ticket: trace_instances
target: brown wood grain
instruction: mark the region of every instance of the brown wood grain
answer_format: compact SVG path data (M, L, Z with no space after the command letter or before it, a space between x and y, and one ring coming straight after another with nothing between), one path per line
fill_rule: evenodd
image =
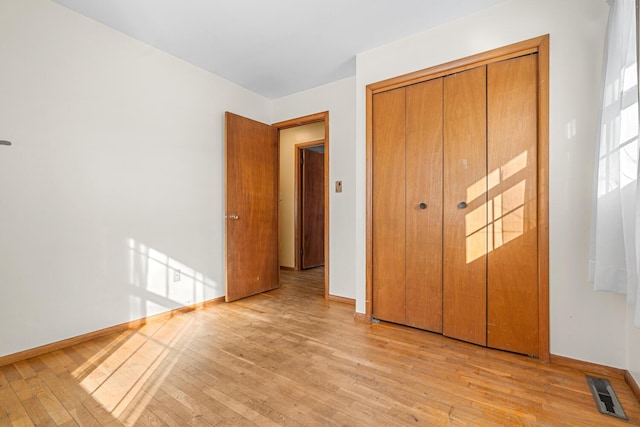
M176 315L218 304L224 302L224 297L217 298L198 303L172 310L152 316L150 316L127 322L66 339L47 344L19 352L0 357L0 367L7 366L23 360L34 358L64 348L70 347L85 342L129 330L138 329L149 322L154 322L168 319Z
M328 300L341 303L351 305L349 306L355 307L355 299L332 295L329 295Z
M325 137L324 152L324 295L325 299L329 298L330 294L329 278L330 268L330 203L329 191L330 165L329 161L330 157L330 147L329 138L330 134L329 125L329 111L324 113L324 133Z
M487 218L486 179L486 67L482 66L444 78L444 188L443 303L443 333L448 336L486 346L486 259L487 237L486 222ZM467 203L466 208L460 208L459 203Z
M549 181L548 175L549 125L549 36L545 35L438 66L368 85L366 90L367 122L367 224L366 231L367 241L365 318L372 312L371 303L373 292L373 243L373 178L373 103L377 94L471 69L480 66L499 62L531 54L537 54L537 84L538 106L536 118L538 130L537 137L537 230L538 252L537 259L538 329L538 356L541 360L548 361L550 356L549 347L549 217L548 191Z
M625 371L624 375L625 381L629 386L632 392L636 398L639 403L640 403L640 386L633 376L629 371Z
M260 294L229 304L219 304L151 323L135 331L125 331L26 360L22 365L0 368L0 425L167 425L275 425L296 426L353 425L355 420L362 425L475 425L488 426L525 425L640 426L640 405L618 371L600 367L611 382L630 421L622 421L598 413L583 375L598 369L591 364L569 367L461 342L411 328L386 323L364 324L353 319L352 306L323 299L323 269L315 269L303 272L283 272L282 287L268 294Z
M626 371L622 369L611 367L563 356L552 354L550 357L550 363L555 365L567 367L579 370L587 374L612 378L623 379Z
M498 48L431 67L370 84L367 87L373 94L398 88L457 73L488 64L502 61L528 54L538 52L543 44L548 42L549 35L544 35L533 38Z
M489 243L487 281L487 340L490 347L536 356L539 354L538 339L538 319L537 172L537 56L535 54L487 65L487 101L488 129L487 144L489 227Z
M325 123L325 130L327 130L327 121L329 117L329 112L327 111L312 114L305 116L282 121L278 122L272 124L272 126L280 130L324 121ZM327 137L328 133L325 132L325 138Z
M302 152L301 201L301 234L302 246L301 268L306 269L324 265L324 183L324 154L306 149Z
M372 302L373 296L373 99L373 91L369 84L366 89L366 187L366 213L365 236L365 279L366 283L365 290L365 312L363 314L365 318L372 318L373 306Z
M549 36L547 35L541 38L538 48L538 142L537 149L538 157L537 161L538 195L538 223L537 227L538 233L538 289L539 313L538 317L539 323L539 358L548 362L550 355L550 324L549 301Z
M436 332L442 332L442 225L443 121L442 100L443 86L442 79L436 79L406 88L406 199L405 204L406 226L406 324L412 326ZM427 206L423 210L420 206L421 202Z
M380 319L400 323L405 323L405 143L405 88L375 95L373 108L373 165L373 316Z
M225 129L226 151L225 161L226 197L226 301L233 301L247 296L277 288L279 284L278 241L278 150L276 128L262 123L227 112ZM238 219L232 220L230 215L237 215Z
M480 66L531 54L538 54L537 72L537 95L538 99L537 122L537 168L538 192L537 205L538 275L538 355L541 360L548 361L550 356L549 339L550 334L549 313L549 216L548 197L549 103L549 36L545 35L490 51L387 80L367 85L366 92L366 136L367 192L366 253L366 294L364 319L372 314L373 280L373 193L373 101L377 94L450 75Z

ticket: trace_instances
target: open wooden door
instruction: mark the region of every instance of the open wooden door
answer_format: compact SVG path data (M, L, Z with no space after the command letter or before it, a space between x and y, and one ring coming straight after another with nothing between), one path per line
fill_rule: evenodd
M228 302L277 288L279 284L278 241L278 159L277 132L274 127L227 112L225 116L226 163L225 167L226 193L226 300Z
M306 269L319 266L324 265L324 154L319 152L314 151L307 149L301 150L302 156L302 181L301 185L302 189L302 228L301 232L302 244L301 268Z

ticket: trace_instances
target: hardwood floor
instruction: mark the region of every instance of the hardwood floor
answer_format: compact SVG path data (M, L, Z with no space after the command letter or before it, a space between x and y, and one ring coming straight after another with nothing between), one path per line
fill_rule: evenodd
M266 426L273 425L296 426L331 425L368 426L417 425L570 425L591 426L640 425L640 406L622 379L610 378L630 421L623 421L598 413L582 372L524 357L455 341L438 335L386 323L368 324L353 320L353 305L323 300L323 269L307 272L282 272L280 289L232 303L216 305L145 325L141 329L108 336L0 368L0 425L74 425Z

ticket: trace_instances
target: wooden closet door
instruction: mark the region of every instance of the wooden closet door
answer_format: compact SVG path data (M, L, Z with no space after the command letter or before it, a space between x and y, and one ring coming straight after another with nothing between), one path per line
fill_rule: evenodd
M442 332L442 163L443 159L442 98L443 84L442 78L406 87L406 275L406 325L437 332Z
M531 355L539 355L538 343L537 210L537 55L534 54L488 65L488 180L489 222L488 289L488 343L490 347Z
M448 336L486 346L486 261L487 239L486 150L486 67L482 66L444 78L444 239L443 252L444 256L443 287L443 333Z
M405 145L405 88L373 95L373 145L372 149L373 219L372 241L373 251L373 277L372 314L374 318L399 323L405 323Z

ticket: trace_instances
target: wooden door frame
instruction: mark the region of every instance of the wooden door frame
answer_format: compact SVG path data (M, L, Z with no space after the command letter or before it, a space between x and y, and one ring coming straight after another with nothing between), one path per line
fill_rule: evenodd
M537 167L537 195L538 199L537 218L538 244L538 287L539 359L548 363L550 356L549 291L549 158L549 35L544 35L500 48L393 78L367 85L366 90L366 246L366 285L365 318L370 320L372 315L373 279L372 275L373 225L372 219L373 205L372 181L373 117L373 94L382 92L422 82L496 62L534 53L538 53L538 89L537 146L538 150Z
M301 255L302 241L301 237L302 215L302 197L303 193L301 190L301 164L300 160L303 150L314 147L325 146L325 139L296 144L294 146L294 176L294 245L295 251L294 270L298 271L302 269L301 264ZM323 176L324 189L325 193L327 190L327 184ZM327 175L325 170L325 176ZM324 261L326 264L326 259Z
M325 299L330 299L329 288L329 195L329 111L322 112L271 124L277 129L278 141L278 148L280 148L280 131L286 129L319 122L324 122L324 202L324 257L325 261L324 268L324 295ZM298 254L296 260L300 259ZM298 260L295 265L299 265ZM294 218L298 215L295 213Z

